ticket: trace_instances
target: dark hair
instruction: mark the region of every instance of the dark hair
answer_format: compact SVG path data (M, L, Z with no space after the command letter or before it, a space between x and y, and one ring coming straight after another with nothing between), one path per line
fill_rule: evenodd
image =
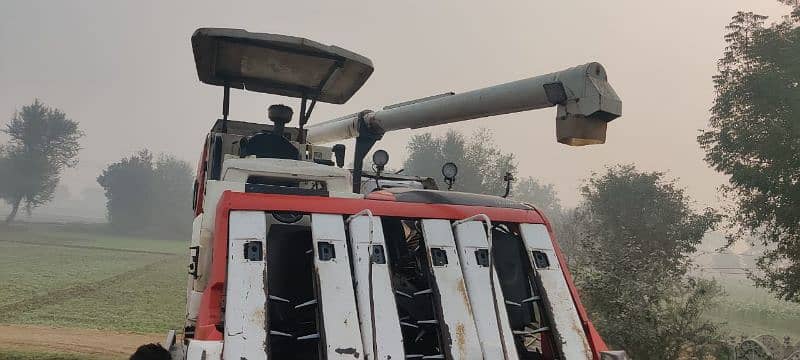
M163 347L159 344L151 343L138 347L134 354L130 356L129 360L171 360L171 356L169 352Z

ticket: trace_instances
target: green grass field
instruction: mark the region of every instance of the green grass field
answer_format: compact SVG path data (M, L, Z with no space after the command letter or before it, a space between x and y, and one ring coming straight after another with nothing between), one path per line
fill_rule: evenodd
M725 323L723 327L731 336L755 336L763 334L771 335L782 341L784 336L789 336L793 339L792 343L796 343L800 338L800 305L779 300L763 289L753 287L752 282L744 276L738 275L721 277L716 279L726 292L719 301L719 305L711 309L706 316L719 323Z
M184 251L186 241L133 238L106 234L93 227L86 228L71 226L45 225L23 225L0 231L0 315L0 322L14 324L30 324L65 327L80 327L149 333L181 328L185 297L186 265Z

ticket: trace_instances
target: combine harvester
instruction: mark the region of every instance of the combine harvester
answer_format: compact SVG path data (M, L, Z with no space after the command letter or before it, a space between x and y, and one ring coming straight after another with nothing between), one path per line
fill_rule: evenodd
M385 133L557 106L556 131L557 141L572 146L604 143L607 123L621 115L621 102L608 82L602 65L591 63L548 74L459 94L449 93L406 102L306 126L317 101L343 105L373 73L371 60L344 49L290 36L246 32L242 30L202 28L193 33L192 42L198 75L201 82L224 87L223 114L206 137L194 187L195 218L189 256L186 323L181 340L171 330L166 343L175 359L289 360L294 359L623 359L625 353L609 351L587 316L545 216L533 206L502 197L438 190L433 179L382 173L389 154L380 150L373 154L374 171L363 171L364 158ZM230 87L299 98L299 127L287 127L294 110L284 105L269 106L270 125L228 120ZM321 146L355 138L354 170L344 169L345 145ZM458 169L453 163L442 166L446 183L452 186Z

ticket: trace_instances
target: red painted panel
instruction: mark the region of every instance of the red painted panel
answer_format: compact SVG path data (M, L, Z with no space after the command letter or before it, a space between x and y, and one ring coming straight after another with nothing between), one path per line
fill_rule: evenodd
M228 220L231 210L283 211L293 211L309 213L354 214L369 208L375 216L460 220L477 214L485 214L495 221L504 222L546 224L552 240L555 239L551 226L540 212L531 210L455 205L396 202L391 194L378 192L372 194L366 199L354 199L289 195L247 193L224 191L217 206L211 275L208 287L203 296L197 323L196 338L203 340L222 340L223 334L216 329L216 325L221 322L221 307L224 294L227 266ZM607 349L606 345L593 326L580 300L569 272L565 265L563 272L596 359L599 359L599 352ZM554 240L554 248L561 264L567 264L558 244Z

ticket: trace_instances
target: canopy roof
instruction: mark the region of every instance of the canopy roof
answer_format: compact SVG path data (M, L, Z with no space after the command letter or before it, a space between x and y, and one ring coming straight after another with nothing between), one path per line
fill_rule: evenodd
M199 28L191 37L198 77L202 83L220 86L227 85L231 87L253 91L301 98L305 97L327 103L342 104L349 100L366 81L373 71L372 62L367 58L339 47L325 45L303 38L283 35L263 33L253 33L239 29L213 28Z

